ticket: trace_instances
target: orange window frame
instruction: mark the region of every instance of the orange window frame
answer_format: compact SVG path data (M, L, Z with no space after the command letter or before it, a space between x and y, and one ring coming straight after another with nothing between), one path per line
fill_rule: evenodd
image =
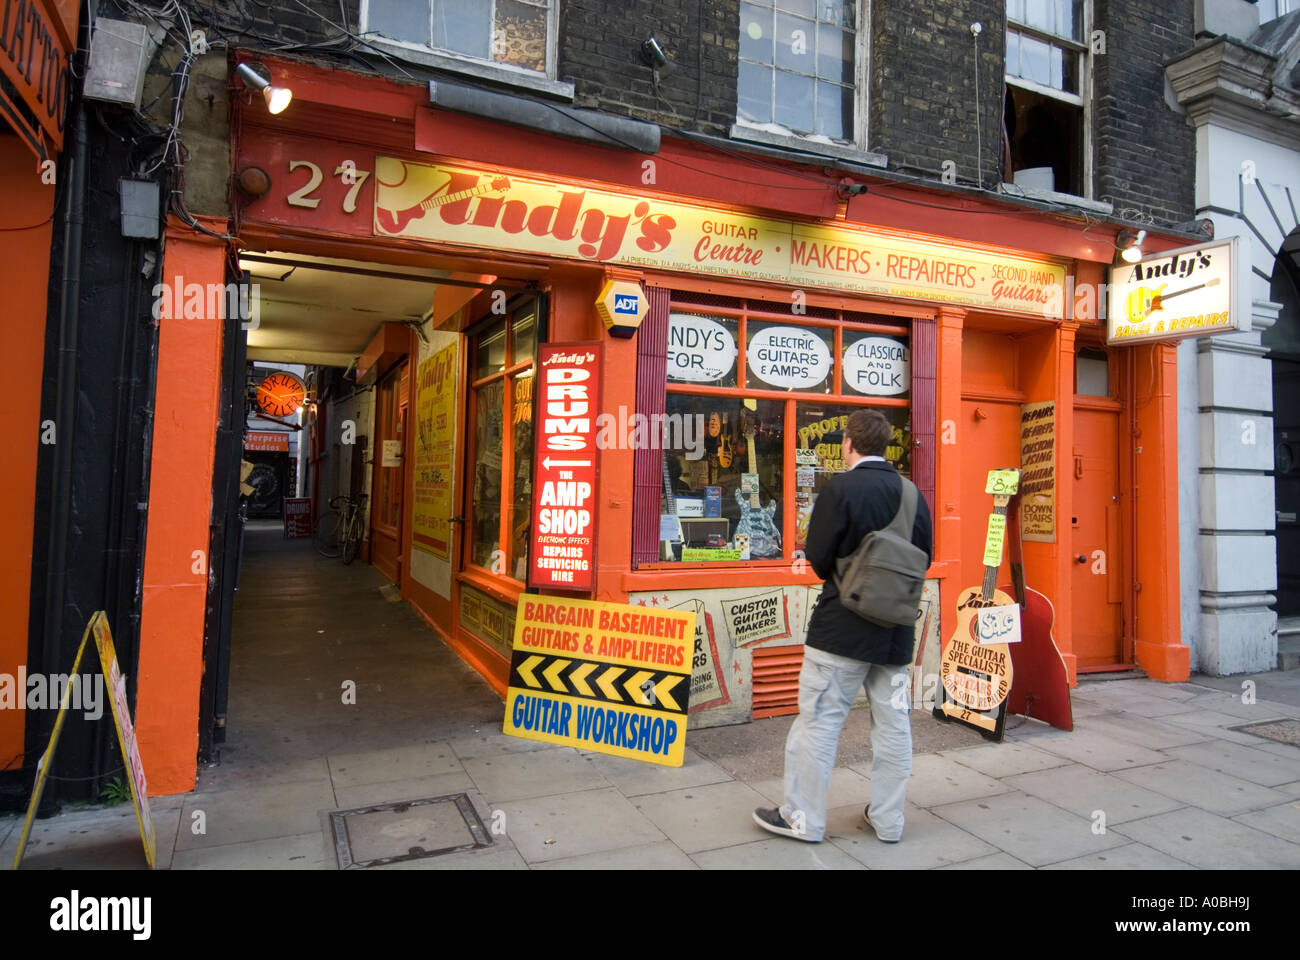
M693 292L673 290L670 296L669 313L680 312L737 320L737 384L745 384L748 321L779 322L790 326L829 329L833 332L831 392L822 393L741 386L732 387L712 386L667 380L664 394L737 399L764 399L784 402L783 427L786 438L797 435L797 403L832 403L870 408L906 408L911 413L913 402L911 383L906 398L863 396L844 391L843 382L844 333L875 333L906 338L910 355L914 342L911 318L898 317L897 322L846 320L846 315L860 314L865 311L809 305L808 310L825 316L793 314L789 306L751 298L726 296L737 306L716 305L683 298ZM782 558L733 562L660 562L636 564L637 570L739 569L786 568L793 558L797 519L795 509L782 509ZM781 493L784 503L794 506L796 493L793 447L787 444L783 451Z

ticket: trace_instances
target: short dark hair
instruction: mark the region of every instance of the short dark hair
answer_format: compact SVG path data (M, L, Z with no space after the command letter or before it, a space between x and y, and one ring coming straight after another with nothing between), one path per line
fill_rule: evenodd
M893 427L882 413L877 410L857 410L848 416L844 432L851 442L854 450L861 456L884 456L886 447L893 435Z

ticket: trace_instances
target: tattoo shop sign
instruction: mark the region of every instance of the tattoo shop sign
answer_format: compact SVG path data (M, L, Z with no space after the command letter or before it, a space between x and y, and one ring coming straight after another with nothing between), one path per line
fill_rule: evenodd
M689 609L650 609L640 606L524 594L518 603L503 732L509 735L580 748L670 766L682 765L696 633L696 612Z

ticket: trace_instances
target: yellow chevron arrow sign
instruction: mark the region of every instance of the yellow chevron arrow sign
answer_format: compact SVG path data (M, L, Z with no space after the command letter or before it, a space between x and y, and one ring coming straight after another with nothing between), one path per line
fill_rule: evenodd
M611 667L603 672L597 679L598 686L610 702L621 703L622 699L614 685L616 679L626 671L622 667Z
M655 685L655 694L657 703L669 710L680 712L681 708L670 694L670 691L685 678L678 675L669 675Z
M543 675L553 690L562 693L568 693L567 689L563 682L559 678L559 674L573 661L562 659L558 659L549 667L543 671Z
M653 676L653 672L644 670L635 672L623 685L624 689L628 692L630 703L649 704L641 688L644 683Z
M541 684L535 677L532 672L537 666L543 662L545 658L539 655L532 655L519 665L518 670L521 677L529 686L541 688Z
M582 664L570 675L569 679L577 692L589 697L594 697L595 693L586 681L586 677L597 668L598 664L588 662Z

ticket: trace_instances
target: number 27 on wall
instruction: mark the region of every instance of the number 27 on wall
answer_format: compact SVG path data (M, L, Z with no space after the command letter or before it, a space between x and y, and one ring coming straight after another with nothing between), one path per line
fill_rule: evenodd
M323 184L324 176L321 167L311 161L303 160L290 160L287 165L291 174L300 168L307 168L310 176L302 186L288 194L286 201L289 205L314 209L319 206L322 198L310 196ZM370 176L370 171L358 170L351 161L345 161L335 168L332 175L341 177L341 182L349 187L342 203L342 211L350 214L355 212L357 196L366 179Z

